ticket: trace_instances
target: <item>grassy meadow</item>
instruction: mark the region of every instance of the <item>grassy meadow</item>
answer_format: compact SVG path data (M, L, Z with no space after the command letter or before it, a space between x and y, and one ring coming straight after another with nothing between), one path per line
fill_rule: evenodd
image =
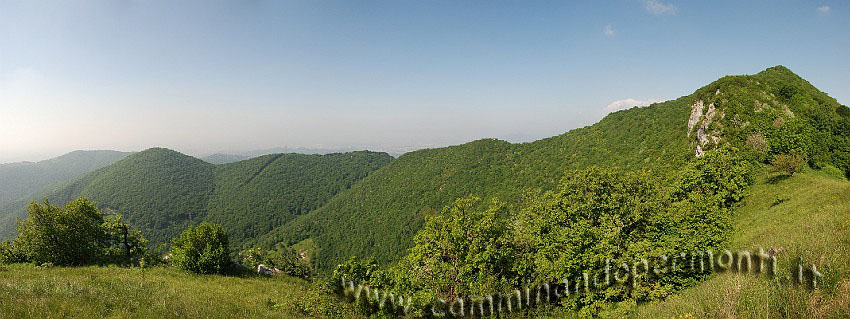
M172 268L157 267L145 269L113 267L41 268L26 264L4 265L0 273L0 317L5 319L18 318L299 318L308 317L331 318L356 318L349 304L323 293L312 284L304 280L283 276L271 278L249 276L245 277L229 277L214 275L189 275Z

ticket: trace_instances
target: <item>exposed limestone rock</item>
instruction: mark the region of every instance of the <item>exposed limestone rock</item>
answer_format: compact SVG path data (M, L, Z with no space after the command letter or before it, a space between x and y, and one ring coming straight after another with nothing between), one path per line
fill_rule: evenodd
M690 136L692 130L702 116L704 106L703 101L700 100L695 102L692 106L692 111L688 123L688 136Z
M703 147L707 145L710 142L717 144L720 140L720 138L707 133L709 126L714 120L718 113L713 103L708 106L704 118L702 115L703 101L696 101L692 107L692 112L689 121L689 136L692 129L699 121L700 117L702 120L697 128L696 137L697 144L696 149L696 156L698 157L704 155ZM721 113L721 118L724 116Z

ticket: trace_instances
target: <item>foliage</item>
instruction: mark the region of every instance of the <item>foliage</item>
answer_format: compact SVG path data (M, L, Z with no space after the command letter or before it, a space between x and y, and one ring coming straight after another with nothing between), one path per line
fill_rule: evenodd
M517 215L513 235L522 253L515 265L522 277L531 279L536 284L559 282L565 279L581 278L582 272L604 268L607 262L617 266L625 262L632 264L634 258L647 257L650 252L647 248L656 244L656 228L665 205L658 190L659 186L643 173L622 174L615 171L591 168L586 170L571 172L565 176L558 189L545 193ZM625 297L625 287L608 287L604 294L610 297Z
M674 180L646 172L625 172L618 169L602 169L594 167L567 172L556 189L540 193L527 193L521 209L512 215L505 211L505 204L495 200L490 206L481 208L476 197L461 197L439 214L426 216L426 224L414 238L415 246L396 264L385 271L373 262L363 262L352 259L336 268L333 278L339 281L342 277L412 297L421 306L440 299L452 302L455 298L500 294L529 285L561 282L565 279L576 280L589 270L592 277L609 265L633 264L641 258L654 258L686 252L715 250L726 244L731 226L731 207L740 201L753 179L748 161L726 149L708 151L705 156L693 160L676 172ZM705 276L704 272L692 270L639 279L630 285L610 285L598 290L564 299L561 303L580 308L588 315L594 315L609 302L629 300L645 301L664 297L676 290L693 284ZM368 314L378 310L366 308Z
M348 188L374 171L390 162L392 157L384 153L363 151L340 154L316 155L292 154L272 154L234 163L216 166L214 191L207 205L208 212L205 220L220 224L227 229L234 244L244 243L250 247L251 240L297 217L321 206L338 193ZM266 246L271 248L274 244Z
M845 179L845 175L843 171L831 165L827 164L820 168L821 171L830 176L840 179Z
M232 236L231 244L237 246L323 204L335 195L390 161L392 157L386 154L366 151L324 155L274 154L230 164L213 165L168 149L153 148L132 155L110 166L92 173L49 195L52 202L66 202L81 196L97 200L101 209L122 211L126 222L141 230L153 244L166 243L188 226L207 221L221 224Z
M380 279L384 277L381 272L383 271L377 263L373 259L363 260L359 260L355 257L352 257L344 263L338 264L330 277L331 285L332 283L336 288L344 279L346 282L363 283L376 286L380 285Z
M504 204L495 200L488 209L481 210L475 209L475 203L481 199L474 197L465 197L457 200L440 214L426 217L425 225L414 238L415 245L394 270L404 281L405 290L425 290L435 297L451 302L460 296L486 295L495 291L502 291L510 287L510 283L504 280L515 277L511 274L512 245L507 236L507 225L497 217L504 208Z
M805 165L806 160L801 155L795 154L778 154L771 162L771 172L784 174L789 176L793 176L797 172Z
M300 257L298 252L291 248L279 244L275 249L269 250L258 248L247 249L239 253L242 261L242 265L247 267L255 271L260 264L270 268L279 270L283 273L295 277L308 278L312 272L309 264Z
M96 263L100 259L107 236L102 227L103 217L92 202L82 198L67 204L64 208L51 205L46 199L43 204L31 203L28 209L29 217L20 224L14 246L24 254L27 260L37 264L50 263L57 265L84 265Z
M128 225L122 222L120 215L105 217L96 207L94 203L83 197L67 204L64 208L51 205L47 199L41 204L31 203L28 210L29 217L20 223L18 236L8 250L8 258L18 262L25 261L41 264L50 264L66 266L74 266L96 264L120 264L137 263L147 255L146 240L139 231L131 229Z
M151 261L159 258L150 258L148 247L148 242L139 230L135 230L122 221L123 216L119 215L107 216L102 226L107 238L105 244L106 246L103 259L108 263L116 264L131 263L145 263L150 267Z
M26 261L26 256L23 254L14 246L9 241L0 242L0 265L4 264L19 263Z
M3 213L10 213L17 210L6 210L10 205L16 208L25 207L28 202L43 197L46 191L57 184L71 181L86 174L111 164L131 154L129 153L110 151L74 151L58 157L34 163L28 162L4 164L0 164L0 217L3 217ZM16 225L13 219L5 219L10 222L0 225L0 238L7 237L13 237ZM19 213L25 213L22 209Z
M172 241L172 253L171 258L173 265L182 270L193 273L204 274L222 274L226 272L231 264L231 256L228 235L220 225L204 222L196 227L190 226L182 233Z
M511 199L504 204L511 210L522 204L518 200L529 189L553 189L566 170L592 166L618 165L628 170L657 168L656 172L663 174L683 163L690 157L686 128L682 127L689 115L689 100L683 99L612 113L595 125L571 131L562 135L524 144L512 144L491 138L444 148L419 150L405 154L338 195L319 208L299 217L261 237L259 241L264 247L279 243L294 244L311 237L321 251L313 260L319 273L330 273L335 265L345 262L351 256L374 257L379 264L386 265L401 258L413 244L413 236L424 226L425 216L438 213L443 207L450 205L458 198L470 195L482 198L475 206L484 206L495 198Z

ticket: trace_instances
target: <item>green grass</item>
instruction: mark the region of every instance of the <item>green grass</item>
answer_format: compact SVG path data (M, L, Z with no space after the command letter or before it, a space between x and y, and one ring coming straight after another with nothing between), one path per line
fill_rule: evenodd
M735 231L731 239L731 249L756 249L760 247L785 247L785 252L779 255L780 274L773 279L752 274L721 273L694 287L685 290L664 300L643 305L626 312L638 318L781 318L837 318L850 316L850 206L850 182L819 171L807 170L790 178L779 179L762 176L760 182L752 187L742 206L735 211ZM817 290L811 291L804 287L794 285L781 278L790 272L789 266L795 265L801 255L807 265L816 264L824 276Z
M331 318L356 318L350 305L341 300L321 292L315 285L303 280L282 276L273 278L255 277L234 277L190 275L168 268L133 269L114 267L40 268L26 264L0 266L0 318L299 318L308 317Z

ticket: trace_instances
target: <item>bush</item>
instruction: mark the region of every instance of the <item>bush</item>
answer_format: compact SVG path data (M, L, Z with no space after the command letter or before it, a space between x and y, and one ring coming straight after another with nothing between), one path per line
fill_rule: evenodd
M307 278L311 275L311 266L303 259L299 255L294 249L279 244L276 249L270 250L265 250L258 248L254 248L246 250L240 253L242 264L251 269L256 270L257 266L262 265L279 270L283 273L291 276Z
M106 218L96 207L94 203L84 198L80 198L67 204L64 208L52 205L46 199L41 205L33 201L28 208L28 218L20 223L18 229L19 234L13 244L6 242L0 250L0 258L12 262L31 262L38 265L47 264L62 266L75 266L95 264L121 264L136 263L146 255L146 241L139 231L133 230L126 224L122 223L120 214Z
M10 242L6 241L4 242L0 242L0 264L7 264L25 262L26 258L17 250L15 248Z
M133 230L126 224L122 222L122 216L118 215L116 216L109 216L103 224L103 230L106 234L107 242L107 246L104 251L103 260L105 263L116 264L129 263L141 265L146 265L145 260L150 260L153 256L148 256L147 241L138 230Z
M220 225L205 222L196 227L190 226L179 236L172 241L172 255L171 260L176 267L188 272L202 274L223 274L231 264L228 235Z
M820 169L822 172L830 176L841 179L845 179L845 174L842 170L837 168L834 166L827 164Z
M798 154L782 154L775 156L771 163L772 166L771 171L773 173L779 173L787 175L792 176L801 169L806 162L806 159L802 156Z
M98 262L102 256L103 250L102 243L106 242L107 236L102 227L103 216L93 203L86 199L82 198L67 204L64 209L50 204L46 199L42 205L34 202L29 205L28 210L29 217L21 223L18 228L19 235L14 243L15 248L23 254L27 260L36 264L50 263L63 266L92 264Z

